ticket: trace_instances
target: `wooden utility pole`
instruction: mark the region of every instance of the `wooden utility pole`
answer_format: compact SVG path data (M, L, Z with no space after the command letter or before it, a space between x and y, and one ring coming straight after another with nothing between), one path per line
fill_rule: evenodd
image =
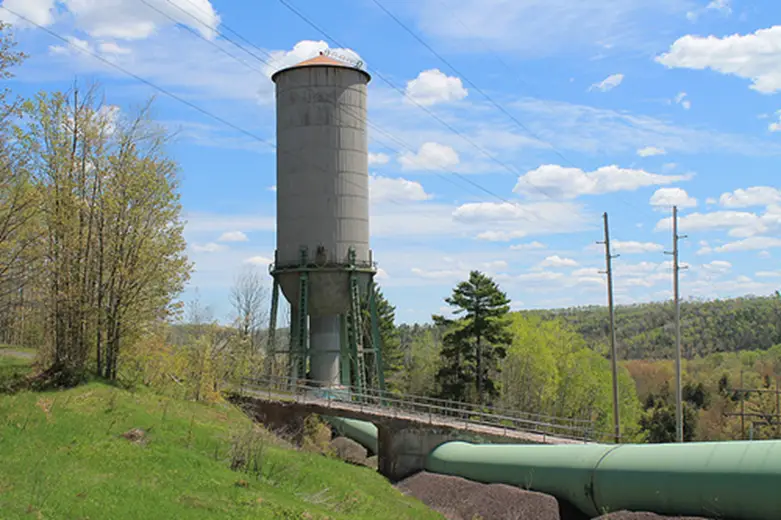
M611 256L608 218L608 214L604 212L604 242L597 242L605 245L606 268L608 296L609 320L612 373L613 407L615 443L620 443L620 428L619 405L617 354L616 337L614 313L613 287L612 272L612 260L620 255Z
M683 416L682 393L681 341L680 326L680 305L679 282L679 273L681 269L679 262L679 249L678 244L679 240L687 237L678 235L678 217L677 206L673 206L673 251L665 254L672 254L673 258L673 276L675 319L676 349L676 357L675 361L676 373L676 434L677 442L683 442Z

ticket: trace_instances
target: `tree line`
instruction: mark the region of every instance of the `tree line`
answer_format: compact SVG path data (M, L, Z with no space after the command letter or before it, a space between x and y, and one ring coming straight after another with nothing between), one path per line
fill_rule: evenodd
M756 296L710 301L689 300L681 302L681 328L683 356L688 359L718 353L760 349L765 350L781 343L781 298L777 295L763 297ZM675 354L674 305L670 302L618 306L615 313L618 350L620 359L671 359ZM573 327L595 348L606 353L608 346L609 322L607 308L594 306L566 309L539 311L523 311L529 315L536 315L545 318L560 318Z
M191 267L186 257L178 189L178 164L165 152L169 134L151 119L151 101L127 114L104 102L97 87L82 88L75 86L67 92L40 93L29 99L17 99L5 90L0 101L0 337L0 342L37 345L45 352L49 378L65 383L80 379L89 371L114 380L123 350L139 338L149 324L168 318L179 310L174 300L188 279ZM15 51L13 39L6 25L0 25L0 74L6 80L25 56Z

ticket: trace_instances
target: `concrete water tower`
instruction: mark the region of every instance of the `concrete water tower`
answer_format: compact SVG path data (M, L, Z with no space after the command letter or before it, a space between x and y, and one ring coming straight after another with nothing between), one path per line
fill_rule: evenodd
M272 77L276 87L277 127L277 237L275 259L270 271L274 279L269 343L277 354L274 340L279 288L291 307L290 346L282 351L287 354L289 375L296 380L305 379L318 386L350 385L362 388L369 386L384 387L373 281L376 270L369 244L369 196L367 118L367 85L371 78L359 65L321 55L276 72ZM361 300L369 299L371 324L362 323ZM370 324L372 346L363 344L363 329Z

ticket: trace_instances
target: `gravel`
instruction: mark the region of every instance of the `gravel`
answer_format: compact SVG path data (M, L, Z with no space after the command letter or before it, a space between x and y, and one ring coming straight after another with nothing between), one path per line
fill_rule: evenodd
M710 520L703 517L694 517L688 516L682 517L664 516L646 512L619 511L600 516L596 520Z
M527 491L511 486L500 484L481 484L457 477L421 472L397 484L398 488L406 494L416 497L431 508L440 512L449 520L471 520L476 517L486 520L560 520L558 501L553 497L539 493Z
M431 508L441 513L449 520L471 520L478 518L485 520L588 520L588 517L579 512L575 507L552 496L536 492L526 491L516 487L500 484L484 484L457 477L424 472L420 472L400 482L395 486L402 492L418 499ZM591 520L711 520L703 517L681 517L665 516L643 512L616 511Z

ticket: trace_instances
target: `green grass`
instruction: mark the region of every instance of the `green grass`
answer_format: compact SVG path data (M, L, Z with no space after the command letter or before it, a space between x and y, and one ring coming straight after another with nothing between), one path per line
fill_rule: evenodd
M19 352L23 352L31 354L36 354L37 350L32 348L22 347L0 343L0 354L2 354L2 350L11 350Z
M251 421L231 405L210 405L172 400L145 390L131 392L96 382L71 390L45 393L23 392L12 395L0 395L0 513L3 519L30 518L55 519L244 519L427 519L442 518L417 501L403 496L375 472L316 454L289 449L269 434L264 437L260 476L230 470L231 436L251 429ZM135 427L148 431L144 443L133 443L120 435ZM0 356L0 366L10 366L8 356Z
M2 398L2 394L10 389L16 382L21 380L24 376L28 374L33 361L32 359L18 357L6 354L4 354L2 350L4 346L0 344L0 399Z

